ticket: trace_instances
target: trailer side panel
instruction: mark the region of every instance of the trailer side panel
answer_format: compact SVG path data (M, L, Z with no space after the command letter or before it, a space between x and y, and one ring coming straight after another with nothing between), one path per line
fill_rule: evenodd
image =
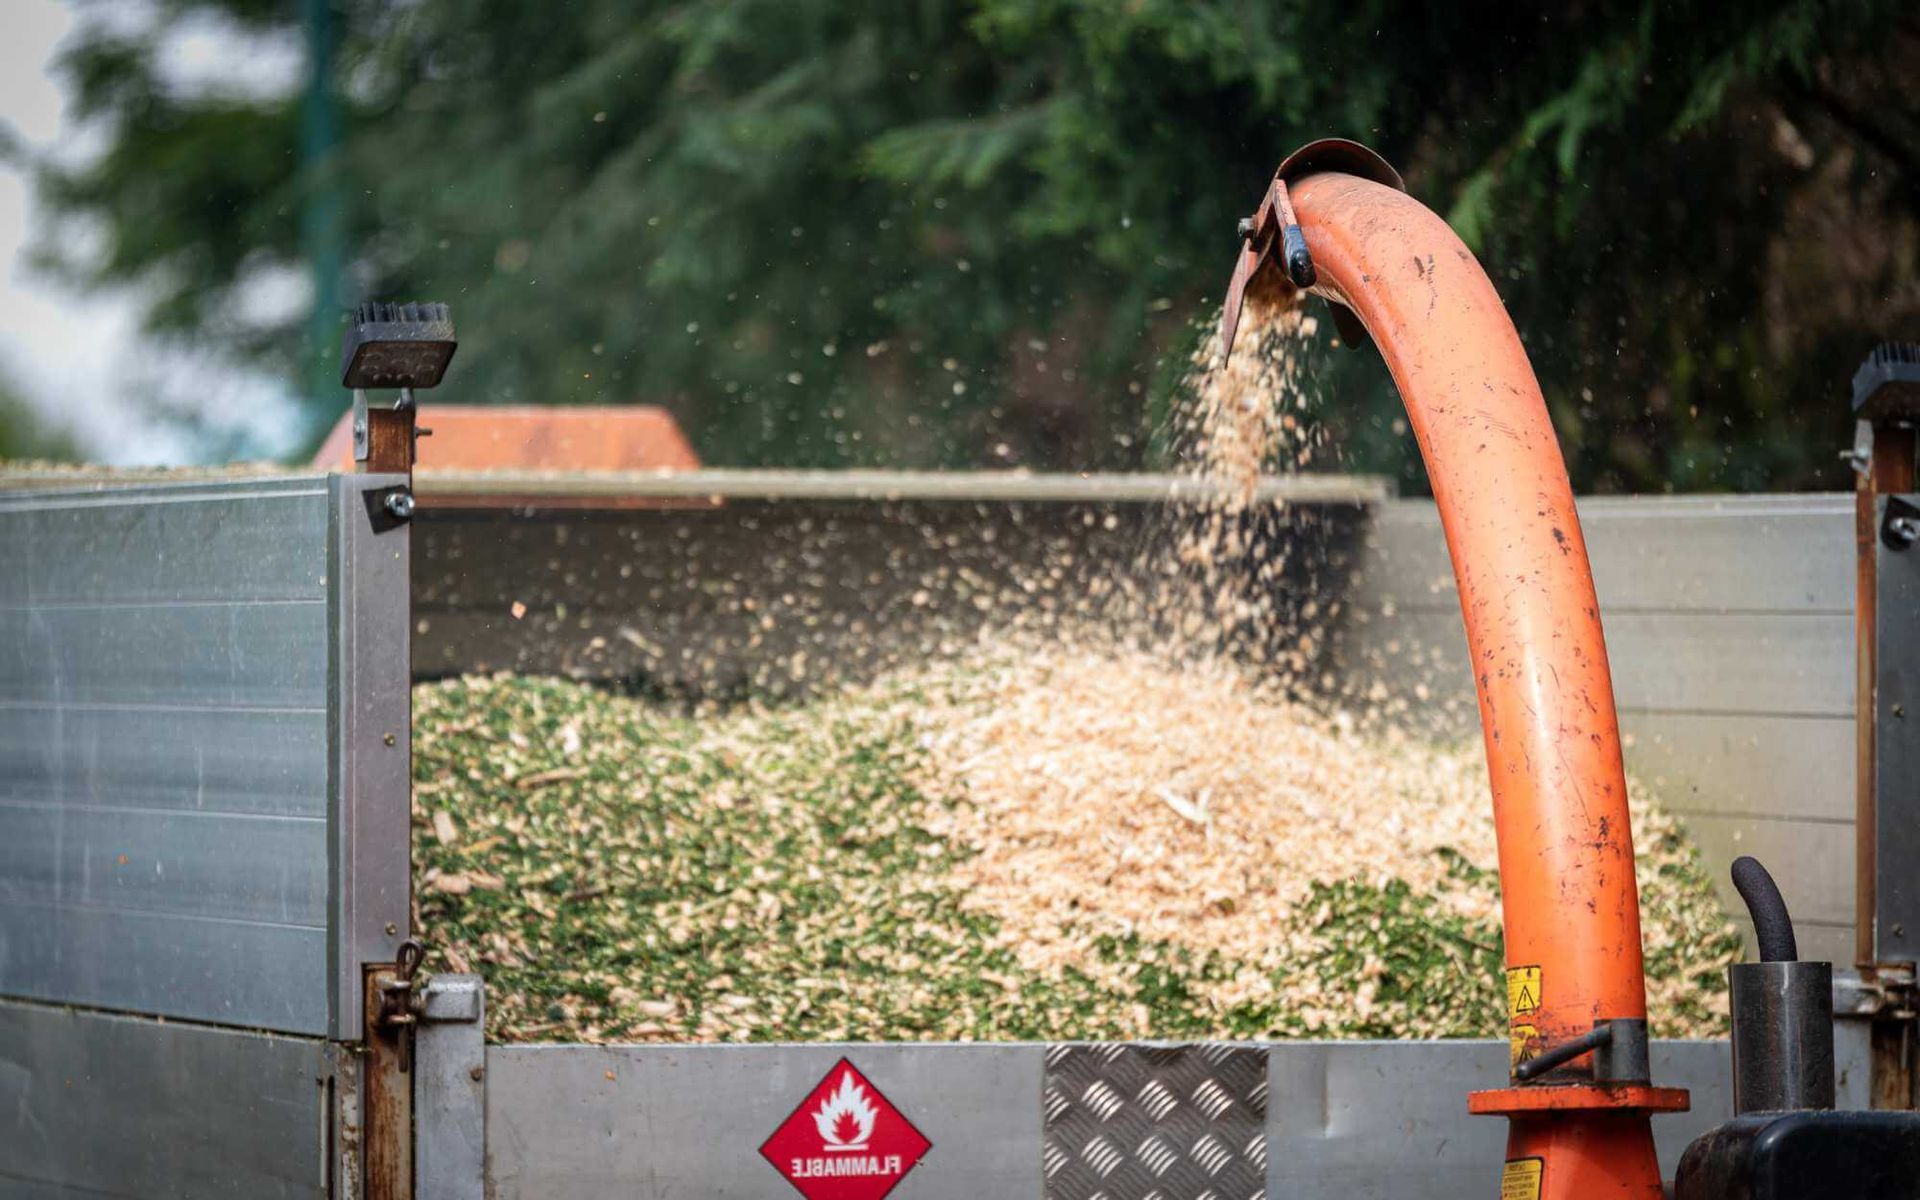
M0 995L294 1033L327 1031L328 488L323 477L0 496L0 718Z
M325 1195L325 1042L0 1001L0 1113L6 1113L6 1134L0 1137L0 1195L35 1198L112 1196L135 1200L193 1197L197 1200L310 1200Z

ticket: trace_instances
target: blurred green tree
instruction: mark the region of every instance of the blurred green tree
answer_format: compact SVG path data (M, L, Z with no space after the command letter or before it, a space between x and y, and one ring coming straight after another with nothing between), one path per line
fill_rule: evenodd
M73 461L79 457L76 445L66 432L52 426L0 380L0 461Z
M301 268L301 213L322 193L344 199L349 295L453 301L464 345L448 387L464 401L659 402L675 409L709 462L1134 467L1154 456L1150 391L1164 394L1230 268L1234 226L1283 152L1316 135L1358 136L1404 167L1415 192L1449 214L1495 275L1530 346L1583 489L1796 487L1837 484L1846 374L1867 346L1920 320L1920 129L1905 84L1920 61L1920 18L1909 4L1794 0L1438 6L1320 0L580 0L549 6L505 0L305 0L332 18L342 139L332 155L300 159L301 89L239 91L171 83L158 38L126 21L91 21L63 57L82 113L99 121L106 151L83 166L41 168L49 203L101 237L48 237L48 260L79 281L144 287L155 331L218 341L308 377L317 354L301 311L258 311L259 281ZM1349 464L1420 481L1383 370L1357 355L1326 362L1323 391ZM213 19L249 37L298 43L300 10L282 0L150 0L162 26ZM316 433L343 397L315 396Z

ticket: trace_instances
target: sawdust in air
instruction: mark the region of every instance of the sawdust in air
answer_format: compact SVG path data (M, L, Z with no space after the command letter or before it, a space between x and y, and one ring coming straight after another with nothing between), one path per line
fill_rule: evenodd
M801 705L701 710L690 718L576 685L470 681L421 692L423 919L458 962L487 962L497 989L494 1036L671 1039L1486 1035L1500 1026L1498 885L1484 759L1476 743L1432 745L1321 687L1319 643L1340 602L1292 586L1283 507L1259 498L1262 474L1309 466L1322 436L1303 416L1298 373L1316 322L1296 305L1254 296L1230 361L1212 338L1199 349L1173 439L1186 470L1209 484L1140 549L1146 567L1112 590L1085 589L1073 572L1045 562L976 601L997 617L965 640L943 631L870 683L823 684ZM1636 786L1633 802L1654 1028L1669 1035L1711 1032L1725 1010L1722 969L1739 945L1681 831ZM515 728L552 704L571 712L558 747Z

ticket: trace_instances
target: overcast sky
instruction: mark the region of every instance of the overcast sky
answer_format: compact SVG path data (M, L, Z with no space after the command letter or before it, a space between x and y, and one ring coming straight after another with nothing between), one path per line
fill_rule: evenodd
M218 364L207 355L164 352L139 336L135 300L129 296L81 296L29 271L24 257L36 216L31 186L18 169L0 163L0 374L51 422L70 428L92 459L115 464L176 463L201 460L209 451L195 436L148 414L140 390L164 385L169 403L185 405L242 438L254 455L284 455L294 428L292 397L283 382ZM86 154L87 139L64 118L62 90L50 67L58 45L74 26L74 12L53 0L0 0L0 121L38 153ZM262 66L253 46L242 49L212 29L177 30L170 38L167 62L184 74L247 73ZM297 77L298 62L282 61L265 64L279 78Z

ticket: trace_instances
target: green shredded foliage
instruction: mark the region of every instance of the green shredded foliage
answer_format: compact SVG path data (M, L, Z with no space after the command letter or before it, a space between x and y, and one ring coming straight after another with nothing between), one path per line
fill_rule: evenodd
M434 970L481 971L489 985L488 1036L497 1041L1051 1040L1073 1038L1492 1037L1506 1023L1498 922L1454 916L1397 880L1319 885L1276 941L1300 946L1268 1000L1225 1008L1208 1002L1205 984L1233 974L1219 957L1133 937L1097 938L1095 952L1128 981L1118 990L1071 968L1050 979L1023 968L946 878L962 852L926 830L938 804L919 784L928 766L908 692L865 689L789 707L699 711L553 679L496 676L420 685L414 693L416 920ZM1740 946L1677 824L1642 812L1640 867L1656 1032L1666 1035L1713 1033L1725 1017L1723 968ZM1448 867L1466 886L1497 888L1494 875L1455 857Z

